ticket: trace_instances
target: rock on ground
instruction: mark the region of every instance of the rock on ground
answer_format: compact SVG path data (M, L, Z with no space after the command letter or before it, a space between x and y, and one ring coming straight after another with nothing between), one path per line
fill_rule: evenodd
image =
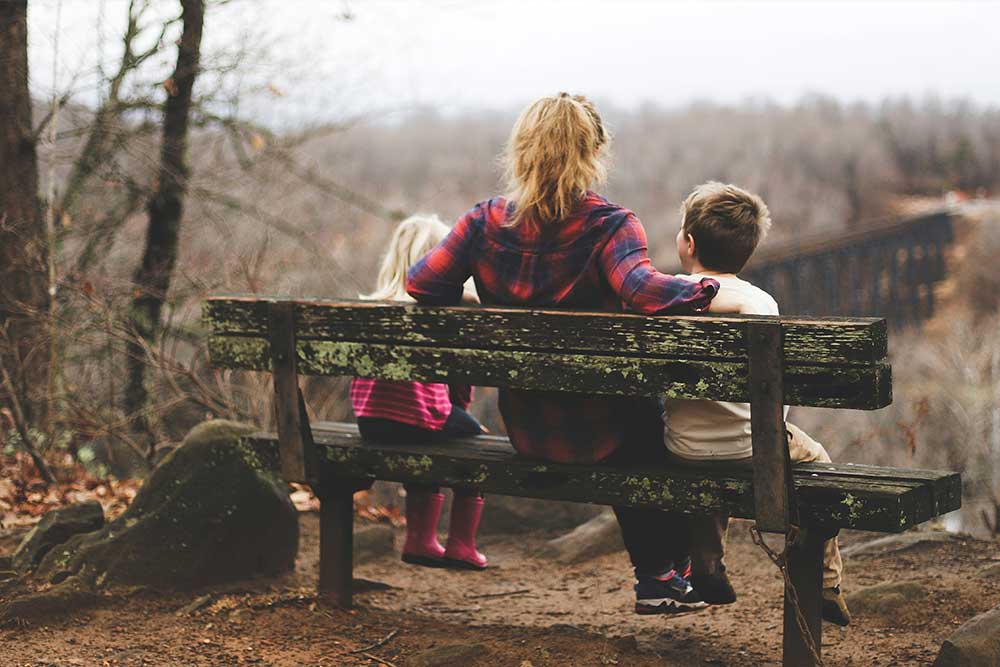
M881 554L899 552L931 544L950 542L961 539L953 534L941 531L914 531L880 538L844 548L841 553L845 556L854 556L864 554Z
M99 530L103 527L105 521L102 506L96 501L87 501L58 509L47 513L24 538L11 557L11 568L21 574L34 570L45 555L54 547L62 544L74 535Z
M73 574L98 584L145 585L163 589L184 589L239 580L259 575L273 575L293 569L299 540L297 513L282 482L269 471L252 447L240 438L256 429L252 426L217 419L195 426L179 448L166 457L145 482L127 512L99 531L75 536L49 553L40 564L35 578L56 583Z
M995 667L1000 664L1000 606L973 618L965 623L950 637L945 641L935 662L935 667Z
M877 617L891 619L899 614L912 604L922 601L927 597L928 591L922 583L912 581L889 582L863 588L851 593L846 596L846 601L852 613L868 617Z
M606 511L564 535L548 542L540 551L538 555L554 560L559 563L566 565L580 563L625 549L620 529L612 511Z
M393 553L394 549L395 533L391 525L384 524L374 524L355 528L353 535L353 551L355 563L359 563Z

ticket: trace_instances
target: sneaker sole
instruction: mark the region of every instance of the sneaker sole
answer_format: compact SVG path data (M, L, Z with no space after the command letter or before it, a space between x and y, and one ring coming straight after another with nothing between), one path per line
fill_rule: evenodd
M693 603L685 603L670 599L667 599L656 604L642 603L636 603L634 610L636 614L643 615L677 615L695 613L707 609L709 605L703 602Z

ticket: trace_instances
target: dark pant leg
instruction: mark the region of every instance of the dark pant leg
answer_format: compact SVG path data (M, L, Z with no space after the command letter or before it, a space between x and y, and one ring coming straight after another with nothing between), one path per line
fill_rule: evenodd
M479 422L465 410L454 405L441 431L434 431L387 419L359 417L357 421L362 438L366 440L406 444L426 444L439 442L451 438L480 435L484 432ZM403 486L408 491L414 490L436 492L440 489L437 485L429 485L409 483ZM456 496L480 497L479 491L466 488L455 488L454 492Z
M357 417L357 423L362 439L371 441L398 444L427 444L435 440L435 432L408 424L387 419L364 417ZM403 486L409 492L422 492L435 493L439 491L439 486L431 484L408 483Z
M454 405L441 431L437 432L439 438L443 439L459 437L468 437L480 435L484 433L483 428L476 418L464 409Z
M625 507L614 507L625 545L637 574L648 575L660 574L688 560L692 516L659 510ZM660 407L656 399L637 399L631 411L622 417L628 426L624 445L604 461L610 464L633 466L657 466L666 462L666 454L662 439L663 427Z
M724 570L724 560L729 518L729 514L720 513L716 514L692 516L690 522L690 550L693 574L716 574ZM695 467L712 466L702 461L695 461L682 458L668 451L667 457L668 463L684 466ZM752 466L752 458L733 461L726 461L726 465L743 466Z
M440 433L440 439L475 436L483 434L482 426L473 416L464 409L454 405ZM476 490L465 487L458 487L453 489L455 496L460 497L481 497L480 493Z

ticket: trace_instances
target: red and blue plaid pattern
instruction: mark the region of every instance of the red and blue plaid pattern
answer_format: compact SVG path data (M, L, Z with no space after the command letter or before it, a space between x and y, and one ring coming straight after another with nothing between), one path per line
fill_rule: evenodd
M657 272L649 262L645 231L635 214L589 191L572 217L557 225L505 225L514 207L501 197L482 202L461 217L447 237L408 271L407 292L420 303L452 305L461 301L463 283L472 276L483 305L559 307L652 314L699 312L707 308L719 285L709 278L695 283ZM555 392L500 390L500 409L513 445L522 454L559 462L593 462L607 457L624 443L627 417L638 399L601 397Z

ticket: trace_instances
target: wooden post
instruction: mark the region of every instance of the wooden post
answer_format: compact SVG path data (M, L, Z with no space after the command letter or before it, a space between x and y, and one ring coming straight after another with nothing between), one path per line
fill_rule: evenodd
M294 324L294 304L290 302L270 302L268 306L271 361L274 384L276 416L282 477L287 481L312 483L316 476L315 449L310 426L297 376L297 357Z
M755 518L759 530L787 534L797 517L783 402L783 333L780 321L747 324L747 339L751 408ZM791 546L788 565L790 577L818 651L820 624L822 543L816 548L807 532L804 543ZM797 624L794 606L791 602L792 591L785 587L783 667L813 667L815 662Z
M788 573L795 590L799 609L803 616L817 654L821 656L823 546L827 536L819 531L804 527L789 550L787 564ZM783 641L783 667L815 667L816 663L811 650L799 626L790 592L786 586L784 606Z
M791 468L784 417L783 394L783 331L780 321L747 323L747 348L749 363L749 379L752 435L755 517L758 528L763 531L786 533L795 516L792 494Z
M316 491L320 499L320 558L319 591L320 595L328 598L332 604L344 608L352 607L353 585L353 501L354 487L346 481L332 481L317 486Z

